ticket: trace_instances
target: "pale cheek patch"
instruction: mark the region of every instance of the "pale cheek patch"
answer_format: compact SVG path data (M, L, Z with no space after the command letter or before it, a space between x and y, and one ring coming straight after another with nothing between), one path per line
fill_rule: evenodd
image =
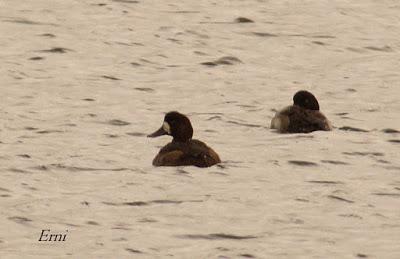
M163 129L169 134L171 134L170 127L170 125L166 122L164 122L163 125Z

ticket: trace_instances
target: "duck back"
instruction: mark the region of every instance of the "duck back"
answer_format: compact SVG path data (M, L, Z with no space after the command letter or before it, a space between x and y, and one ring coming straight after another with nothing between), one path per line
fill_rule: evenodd
M175 141L171 142L162 148L156 157L154 158L153 163L154 166L180 166L193 165L199 167L209 167L216 164L221 162L221 161L218 155L215 151L199 140L192 139L185 142L179 142Z
M278 112L272 120L271 124L271 128L277 129L281 132L296 133L307 133L320 130L327 131L331 130L332 128L331 124L327 119L320 111L316 110L305 109L296 105L291 105Z

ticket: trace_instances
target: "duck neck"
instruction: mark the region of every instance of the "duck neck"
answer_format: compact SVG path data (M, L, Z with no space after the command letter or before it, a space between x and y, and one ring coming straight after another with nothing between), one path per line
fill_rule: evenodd
M172 142L183 143L189 142L191 139L192 138L186 139L188 138L184 138L174 137L172 141Z

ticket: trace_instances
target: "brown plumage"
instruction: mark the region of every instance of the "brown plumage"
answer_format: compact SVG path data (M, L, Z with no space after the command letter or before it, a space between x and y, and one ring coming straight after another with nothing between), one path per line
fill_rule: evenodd
M161 149L157 155L153 160L153 166L186 166L191 165L199 167L208 167L221 162L221 161L217 153L211 148L204 143L198 140L192 139L193 131L190 121L186 116L177 112L168 112L165 117L163 124L160 129L147 136L150 137L157 137L163 135L171 135L174 139Z
M294 104L283 109L277 112L271 122L271 128L276 129L282 133L307 133L320 130L327 131L332 130L332 126L328 120L319 110L319 104L317 100L313 94L307 91L302 90L296 93L293 98Z

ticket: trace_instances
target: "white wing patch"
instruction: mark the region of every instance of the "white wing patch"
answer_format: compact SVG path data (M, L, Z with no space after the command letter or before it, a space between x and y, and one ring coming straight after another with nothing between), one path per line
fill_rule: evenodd
M276 116L272 119L270 128L273 129L278 129L278 131L281 127L281 118L280 118L277 116Z

